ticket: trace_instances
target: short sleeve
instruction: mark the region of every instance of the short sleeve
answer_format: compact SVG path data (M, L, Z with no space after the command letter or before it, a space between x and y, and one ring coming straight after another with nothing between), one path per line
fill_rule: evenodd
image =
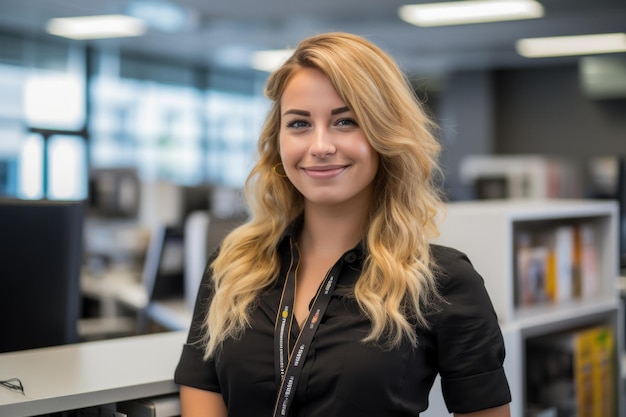
M210 268L207 266L202 278L195 304L192 321L186 342L183 348L180 359L175 371L174 380L176 384L188 386L209 391L220 392L220 386L217 376L214 357L208 360L204 360L204 346L202 342L203 334L204 330L203 325L213 294L212 277ZM207 265L213 260L212 256Z
M436 335L438 363L443 395L449 412L467 413L503 405L511 401L510 390L503 366L505 355L505 347L500 327L491 301L484 285L483 279L472 265L466 255L454 249L439 246L434 248L435 258L439 268L438 276L441 293L446 301L437 316L433 329Z

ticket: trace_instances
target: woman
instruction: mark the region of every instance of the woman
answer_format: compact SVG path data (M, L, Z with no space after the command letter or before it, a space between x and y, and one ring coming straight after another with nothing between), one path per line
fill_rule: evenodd
M416 416L427 408L428 394L437 373L441 375L443 392L449 410L457 416L509 416L510 394L503 369L504 347L497 320L481 278L463 254L428 242L438 234L436 221L442 205L433 182L439 147L431 132L433 126L420 107L408 82L390 57L366 39L345 33L329 33L302 40L294 54L268 80L265 93L273 103L259 140L259 158L245 186L251 213L250 220L227 236L203 277L189 337L176 372L184 416Z

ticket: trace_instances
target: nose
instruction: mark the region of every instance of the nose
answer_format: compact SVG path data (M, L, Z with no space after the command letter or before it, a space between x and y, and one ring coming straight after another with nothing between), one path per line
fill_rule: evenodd
M336 149L334 143L331 133L325 128L318 128L314 133L310 147L310 151L311 155L318 157L323 157L331 155L335 152Z

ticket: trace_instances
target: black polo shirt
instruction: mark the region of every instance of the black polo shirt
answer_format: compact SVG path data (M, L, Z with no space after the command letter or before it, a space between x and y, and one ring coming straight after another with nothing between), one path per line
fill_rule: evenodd
M361 272L363 257L360 245L343 255L339 261L342 265L336 288L307 355L293 400L290 417L317 416L416 416L427 408L429 392L437 373L441 375L444 398L450 412L465 413L510 403L510 392L503 368L504 344L496 316L480 275L476 272L465 255L451 248L432 245L431 251L439 267L437 278L440 290L447 302L428 314L432 329L417 329L419 345L416 349L406 342L396 349L386 350L374 344L365 344L360 341L369 332L370 324L360 311L351 291ZM251 315L251 325L238 340L227 339L217 356L205 363L201 346L193 343L201 338L200 324L204 319L212 294L210 273L204 274L194 314L194 319L175 374L175 383L222 393L230 417L272 416L278 388L274 359L274 325L284 280L290 263L289 243L283 241L279 248L281 256L281 272L275 284L262 293ZM292 331L292 342L296 340L299 330L296 324ZM288 233L284 240L292 238Z

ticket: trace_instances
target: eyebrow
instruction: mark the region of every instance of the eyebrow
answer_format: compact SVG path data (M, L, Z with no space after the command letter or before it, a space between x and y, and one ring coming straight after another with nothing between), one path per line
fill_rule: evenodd
M303 116L310 117L310 112L302 110L292 109L291 109L284 112L283 115L293 114Z
M331 110L331 115L335 115L350 111L348 110L350 109L346 106L345 106L343 107L342 107Z
M312 116L310 115L312 114L308 111L295 109L289 109L282 114L284 115L293 114L308 117ZM338 108L332 109L330 113L331 115L335 115L343 113L349 111L349 108L346 106Z

